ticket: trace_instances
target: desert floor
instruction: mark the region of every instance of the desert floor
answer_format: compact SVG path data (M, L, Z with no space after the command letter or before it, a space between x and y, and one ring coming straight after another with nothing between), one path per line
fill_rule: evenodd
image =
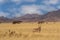
M1 23L0 26L0 40L60 40L60 22L51 22L39 24L36 23L38 22L30 22L28 23L29 22L25 23L16 24L8 23ZM39 32L33 32L34 28L39 28L37 27L41 27L41 31Z

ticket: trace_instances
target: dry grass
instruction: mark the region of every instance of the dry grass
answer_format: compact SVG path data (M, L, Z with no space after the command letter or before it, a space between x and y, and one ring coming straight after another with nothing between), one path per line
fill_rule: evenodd
M0 24L0 40L60 40L60 22L51 22L40 24L39 25L40 27L41 25L41 32L40 33L38 32L33 32L33 29L38 27L38 25L37 23L33 22L29 23L25 23L17 24L8 23L4 23Z

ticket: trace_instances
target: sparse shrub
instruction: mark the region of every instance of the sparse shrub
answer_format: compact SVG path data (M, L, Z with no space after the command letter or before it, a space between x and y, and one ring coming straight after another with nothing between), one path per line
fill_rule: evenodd
M22 22L23 21L13 21L13 24L18 24Z

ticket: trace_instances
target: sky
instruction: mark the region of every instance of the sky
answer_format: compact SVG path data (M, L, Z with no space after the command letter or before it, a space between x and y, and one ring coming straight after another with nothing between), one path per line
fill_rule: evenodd
M38 14L42 15L52 11L56 11L60 9L60 0L0 0L0 16L9 17L19 17L26 14Z

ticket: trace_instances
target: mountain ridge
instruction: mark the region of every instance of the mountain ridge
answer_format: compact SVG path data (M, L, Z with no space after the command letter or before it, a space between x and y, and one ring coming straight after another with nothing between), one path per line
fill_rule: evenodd
M60 21L60 10L55 11L49 12L48 13L44 15L34 14L27 14L20 17L10 19L5 17L0 17L0 22L8 22L17 21L30 22L42 21L55 22Z

